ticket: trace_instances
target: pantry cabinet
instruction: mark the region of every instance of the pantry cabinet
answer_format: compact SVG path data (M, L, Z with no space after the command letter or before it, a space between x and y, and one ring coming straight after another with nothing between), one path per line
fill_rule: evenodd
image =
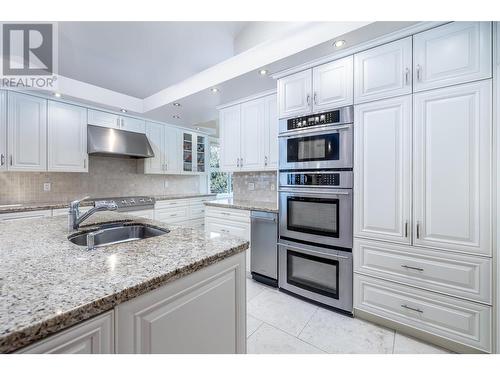
M488 78L492 76L491 22L454 22L415 35L413 40L414 58L414 66L413 71L415 91L419 91Z
M4 91L0 91L0 172L7 170L7 93Z
M227 107L220 110L221 157L221 170L228 172L243 171L276 170L278 162L278 124L276 104L276 95L269 95Z
M412 38L408 37L394 42L382 45L354 55L354 103L360 103L402 95L411 94L412 90L412 78L411 74L412 62Z
M414 96L414 223L413 240L416 245L487 255L491 255L491 202L490 198L491 139L492 126L491 121L492 86L490 80L473 83L420 93Z
M134 132L141 133L146 133L146 128L145 122L146 121L126 116L122 116L112 113L97 110L89 109L88 112L88 124L91 125L117 129Z
M48 171L83 172L88 172L87 137L87 110L83 107L52 101L48 101L48 136L47 140L48 162Z
M13 92L9 92L8 99L8 151L9 155L8 166L8 170L13 171L47 171L47 100L37 97Z
M411 158L412 146L411 141L412 99L409 95L401 97L357 105L355 111L355 134L354 171L355 178L354 189L354 236L364 237L410 244L411 206Z
M176 174L180 173L180 160L181 154L180 135L181 131L177 128L166 126L162 124L151 122L146 122L146 134L153 150L155 156L144 160L144 173L149 174Z

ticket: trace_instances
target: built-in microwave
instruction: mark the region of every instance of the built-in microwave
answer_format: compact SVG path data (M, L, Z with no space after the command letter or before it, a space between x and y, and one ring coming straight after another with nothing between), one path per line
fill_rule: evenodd
M291 119L284 119L280 121L279 148L280 152L279 161L280 170L352 168L353 164L353 106L319 114Z

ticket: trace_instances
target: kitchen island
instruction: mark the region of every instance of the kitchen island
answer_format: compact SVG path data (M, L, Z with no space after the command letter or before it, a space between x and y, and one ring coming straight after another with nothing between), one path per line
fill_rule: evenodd
M166 235L106 246L91 251L68 241L67 217L58 217L0 222L0 353L18 352L39 353L53 352L146 353L245 353L245 252L249 242L228 235L208 234L197 229L167 225L163 223L116 213L96 213L80 230L92 230L104 222L117 221L131 221L170 230Z

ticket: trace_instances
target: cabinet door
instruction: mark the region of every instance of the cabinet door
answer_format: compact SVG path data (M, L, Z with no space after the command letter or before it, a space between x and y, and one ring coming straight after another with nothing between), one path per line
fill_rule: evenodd
M420 33L414 36L414 73L415 91L419 91L482 79L491 77L492 46L491 41L491 22L454 22L443 26Z
M355 149L354 170L355 176L354 193L354 236L371 238L410 244L410 239L411 175L411 116L412 100L410 95L401 97L363 104L356 107L355 120Z
M263 142L266 149L264 156L264 165L265 169L276 170L278 167L278 126L279 128L277 112L277 95L272 95L264 98L265 106L265 118L264 135L265 141Z
M351 56L338 60L313 68L313 112L316 113L325 110L351 105L353 104L353 57Z
M181 131L177 128L166 126L164 129L165 159L165 171L170 174L180 173L181 169L181 162L182 152L181 135Z
M166 128L164 125L156 123L148 122L146 125L146 135L150 143L155 157L144 159L144 172L148 174L160 174L165 173L165 139L164 132Z
M47 171L47 100L28 95L11 92L9 92L8 111L8 139L9 161L8 169L14 171Z
M192 174L196 168L194 163L196 142L194 134L189 132L182 132L182 142L183 158L182 171L183 173Z
M114 348L113 311L111 311L89 320L76 325L75 326L40 341L28 347L15 353L32 354L114 354Z
M202 135L196 135L196 171L199 173L203 173L207 172L206 164L207 158L207 137Z
M492 122L491 117L491 100L492 88L490 80L416 94L414 98L414 226L414 243L419 245L487 255L491 255L490 227L491 223L490 179Z
M263 98L244 103L241 106L241 151L240 168L243 170L254 170L263 169L264 161L263 133L265 121L265 102Z
M7 170L7 98L7 93L4 91L0 91L0 172Z
M120 129L132 132L140 133L144 134L146 130L145 127L145 121L143 120L138 119L129 117L121 117L120 120Z
M239 170L240 147L241 131L241 105L234 106L222 109L219 114L220 128L221 155L220 160L220 170L226 172L231 172Z
M111 128L120 128L121 126L120 118L118 115L106 112L96 110L88 109L88 124L91 125L106 127Z
M312 75L311 70L307 70L279 79L278 82L278 88L279 118L286 118L311 113L312 107Z
M75 172L88 172L87 153L87 112L86 108L53 101L48 101L48 171Z
M354 55L354 103L359 103L397 96L408 94L412 92L411 72L412 60L412 39L409 37L404 39L383 45Z

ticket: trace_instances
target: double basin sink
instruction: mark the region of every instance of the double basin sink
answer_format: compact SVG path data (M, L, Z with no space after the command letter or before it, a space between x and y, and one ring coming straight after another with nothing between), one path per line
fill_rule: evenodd
M146 224L129 222L121 222L117 223L112 223L102 224L94 230L77 233L69 236L68 240L73 243L80 246L85 246L90 250L99 247L126 242L146 239L167 234L169 230Z

